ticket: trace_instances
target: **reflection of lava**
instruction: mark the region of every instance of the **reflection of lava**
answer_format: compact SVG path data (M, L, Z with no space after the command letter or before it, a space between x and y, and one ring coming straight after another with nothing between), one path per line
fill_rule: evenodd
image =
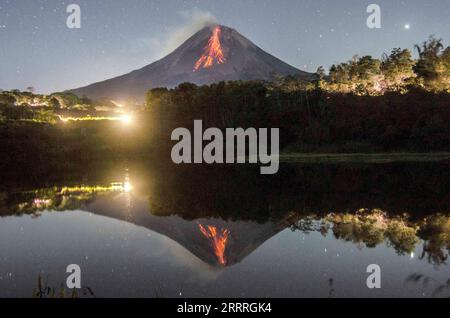
M225 58L223 52L220 40L221 30L218 25L214 30L212 35L209 40L208 44L205 48L205 52L196 63L194 70L195 73L201 67L205 68L209 68L213 66L214 60L218 64L222 64L225 62Z
M209 239L211 244L214 248L214 252L218 260L221 265L226 265L226 261L225 254L226 245L230 231L226 229L221 229L220 231L214 226L209 226L204 227L203 225L199 224L199 228L203 235Z

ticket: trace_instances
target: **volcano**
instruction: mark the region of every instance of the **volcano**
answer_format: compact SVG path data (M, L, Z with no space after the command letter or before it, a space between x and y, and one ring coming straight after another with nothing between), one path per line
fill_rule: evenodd
M202 29L192 36L174 51L162 59L140 69L121 76L69 91L81 97L85 96L94 100L109 99L124 103L142 103L148 90L152 88L161 87L171 88L185 82L189 82L199 85L210 84L222 81L241 80L262 80L271 81L281 76L293 75L305 80L310 80L314 78L313 74L301 71L289 65L275 57L267 53L235 30L221 25L212 25Z

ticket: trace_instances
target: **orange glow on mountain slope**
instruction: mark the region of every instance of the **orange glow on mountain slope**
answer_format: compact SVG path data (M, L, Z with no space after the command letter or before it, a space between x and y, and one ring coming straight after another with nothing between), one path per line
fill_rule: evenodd
M223 53L222 46L220 40L221 33L221 29L218 25L214 30L212 35L208 42L208 45L204 48L204 53L196 63L194 70L194 72L198 71L201 68L209 68L213 66L214 62L218 64L223 64L226 60Z
M228 238L230 231L226 229L221 229L220 231L214 226L208 226L204 227L202 224L198 224L199 228L201 232L205 237L209 239L219 263L222 265L226 265L225 251Z

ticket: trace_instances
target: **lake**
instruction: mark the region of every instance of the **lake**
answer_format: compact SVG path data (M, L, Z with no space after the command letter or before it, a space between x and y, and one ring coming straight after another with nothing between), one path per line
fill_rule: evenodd
M71 294L63 287L67 279L66 267L70 264L80 265L82 289L77 292L76 297L385 297L450 297L450 291L450 179L448 162L426 163L359 164L282 164L278 175L260 176L258 167L239 166L219 167L189 167L125 162L53 172L45 170L3 172L3 183L0 188L0 297L58 297ZM368 289L366 282L368 277L367 266L378 264L381 270L381 289Z

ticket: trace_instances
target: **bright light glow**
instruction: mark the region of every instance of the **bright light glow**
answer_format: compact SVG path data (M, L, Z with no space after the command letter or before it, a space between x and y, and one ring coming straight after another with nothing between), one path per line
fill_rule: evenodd
M131 183L132 182L126 181L124 182L120 182L112 183L111 186L111 191L121 192L130 193L134 188Z
M123 188L124 192L128 193L132 191L133 189L133 187L130 182L125 182L123 186Z
M405 24L404 27L407 31L408 30L411 28L410 24Z
M58 115L59 119L64 123L72 121L74 122L89 121L120 121L126 124L130 124L133 120L132 116L130 115L126 115L110 117L102 116L98 117L94 116L90 116L90 115L82 117L63 117L62 115Z
M87 115L89 116L79 117L64 117L60 115L58 115L59 119L63 122L67 122L74 121L72 122L91 121L107 121L105 120L112 121L123 121L123 116L119 117L106 117L102 116L98 117Z
M130 124L132 121L132 117L129 115L123 115L120 119L122 122L126 124Z

